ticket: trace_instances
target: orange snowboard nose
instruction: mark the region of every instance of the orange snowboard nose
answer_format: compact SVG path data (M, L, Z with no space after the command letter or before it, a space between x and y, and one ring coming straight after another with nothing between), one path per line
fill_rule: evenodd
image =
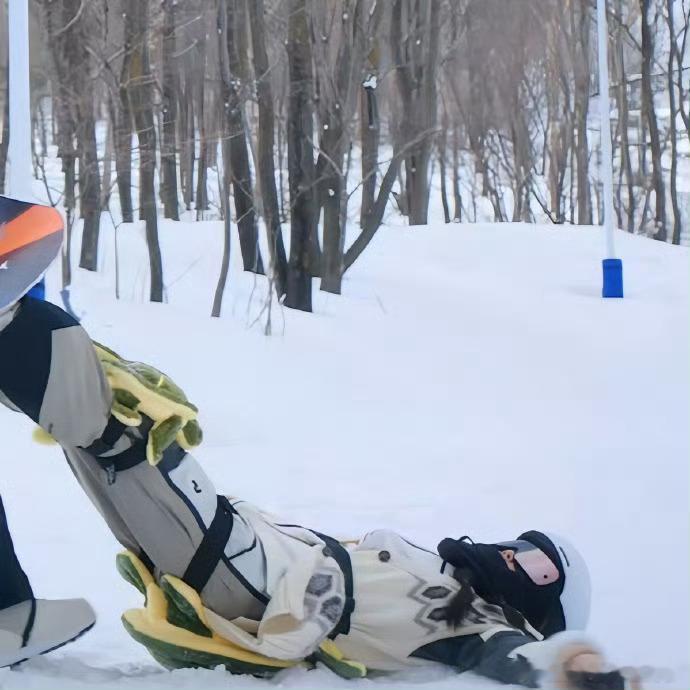
M62 219L59 213L54 208L35 205L7 223L0 225L0 257L62 230L63 226Z

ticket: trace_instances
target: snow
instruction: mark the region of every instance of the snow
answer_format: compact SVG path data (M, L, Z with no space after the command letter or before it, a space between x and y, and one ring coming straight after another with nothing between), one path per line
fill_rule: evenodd
M298 313L272 305L272 336L264 337L266 280L240 272L236 247L221 320L209 317L221 256L221 224L160 222L168 305L147 304L147 261L141 226L125 224L118 229L120 300L115 300L113 228L103 227L100 273L75 272L72 302L92 336L131 358L149 361L172 375L200 408L206 440L196 454L222 492L242 496L292 520L340 536L356 536L373 527L389 527L432 547L443 536L468 534L478 541L512 538L529 528L561 532L578 544L590 564L595 584L590 634L604 646L615 664L650 665L673 673L672 681L659 672L645 687L672 690L689 687L690 609L690 435L689 250L617 232L616 245L624 261L626 299L601 300L601 229L518 225L441 225L414 228L384 227L346 278L341 297L315 292L315 315ZM230 676L221 670L164 672L125 632L118 619L125 609L141 605L141 597L119 578L113 564L118 546L72 477L58 449L33 445L30 423L9 412L1 412L0 431L6 441L2 490L18 552L39 596L86 596L99 612L97 628L77 642L14 670L0 669L2 690L306 687L470 689L494 686L486 680L437 668L347 683L324 670L289 669L270 681ZM49 274L49 293L58 302L59 268Z

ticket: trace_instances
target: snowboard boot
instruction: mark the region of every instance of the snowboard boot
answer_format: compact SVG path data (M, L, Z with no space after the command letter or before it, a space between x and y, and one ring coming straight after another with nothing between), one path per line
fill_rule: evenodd
M95 624L96 616L90 605L84 599L61 599L57 600L31 599L0 610L0 667L15 665L32 657L49 652L76 639L86 632Z

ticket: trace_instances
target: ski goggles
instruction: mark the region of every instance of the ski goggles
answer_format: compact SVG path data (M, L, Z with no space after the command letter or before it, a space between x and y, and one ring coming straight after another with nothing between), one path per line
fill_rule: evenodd
M541 549L527 541L519 540L514 541L502 542L497 544L500 550L510 550L514 552L513 559L521 568L534 584L539 585L547 585L557 581L559 578L559 572L557 567Z

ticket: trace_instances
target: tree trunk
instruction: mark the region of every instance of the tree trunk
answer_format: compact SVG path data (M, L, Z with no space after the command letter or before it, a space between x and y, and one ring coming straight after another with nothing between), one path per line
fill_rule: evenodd
M191 209L194 196L194 172L195 150L194 103L193 95L194 87L189 82L191 76L187 74L187 82L181 96L180 120L178 134L180 140L179 145L181 153L180 168L183 200L186 211Z
M288 215L286 209L286 202L287 194L285 188L285 169L286 145L285 141L286 133L286 126L285 119L282 115L283 108L280 104L278 107L278 115L276 123L276 149L278 173L278 195L280 207L280 214L281 222L288 222Z
M279 298L287 293L287 261L280 222L280 212L276 187L274 155L274 104L270 78L269 65L265 42L264 0L247 0L252 42L259 117L257 134L258 168L263 211L268 238L270 269L270 276L274 283L276 292Z
M55 135L57 142L57 154L61 161L64 178L63 205L66 217L66 240L63 245L62 266L63 288L71 283L71 231L73 223L75 207L75 195L76 153L75 149L76 129L76 115L67 78L68 71L65 53L66 49L64 33L55 35L55 27L60 28L66 25L67 21L63 15L64 7L58 7L56 3L43 4L45 22L51 57L52 77L55 87L53 94L53 107Z
M630 151L629 132L629 107L623 34L623 29L619 28L616 32L616 46L615 59L618 75L618 86L616 90L616 95L619 118L621 157L621 172L625 177L625 183L627 191L627 209L620 208L624 205L619 201L619 207L621 211L625 210L627 231L633 233L636 207L634 188L634 181ZM617 16L622 16L622 0L617 0ZM619 199L621 190L619 186Z
M547 93L547 111L548 131L545 137L545 151L548 162L549 205L552 218L556 224L564 223L566 215L563 188L568 162L568 142L571 137L572 125L569 115L569 105L571 94L568 85L570 78L564 57L564 46L565 40L563 26L565 22L563 8L559 9L560 14L547 23L548 56L545 88Z
M670 114L669 123L670 128L669 135L671 146L670 190L674 221L673 226L672 242L676 245L680 244L681 226L681 212L678 200L677 181L678 153L676 119L677 113L674 77L675 50L669 50L668 62L667 81ZM675 42L674 13L674 0L667 0L667 20L670 41Z
M77 131L77 135L79 151L79 184L83 226L80 260L80 267L93 271L97 271L98 257L98 247L100 216L100 179L93 112L92 92L90 88L79 105L80 125Z
M176 141L177 101L177 67L175 55L175 0L162 0L161 5L163 18L162 55L162 91L161 114L162 118L161 149L160 153L161 165L160 195L164 210L164 217L179 221L177 171Z
M107 123L105 146L105 150L103 160L103 176L101 182L101 195L99 204L102 211L109 208L112 185L112 168L114 152L113 139L114 135L113 130L113 120L109 119Z
M220 0L218 7L219 46L220 58L223 125L224 136L228 142L227 158L224 162L224 170L233 186L235 210L244 270L260 274L265 273L258 245L258 236L247 141L242 105L236 84L240 78L241 66L237 48L237 36L236 17L238 0Z
M63 6L63 26L70 27L62 32L58 39L61 44L64 63L71 86L69 91L73 98L76 112L76 130L77 152L79 164L78 181L80 196L80 207L83 225L79 267L93 271L97 270L100 217L100 175L97 150L94 113L95 103L94 83L90 74L90 55L87 50L86 19L82 15L78 22L73 20L83 11L79 0L66 0ZM79 83L79 90L75 93L73 83Z
M138 139L140 158L140 175L139 198L140 213L145 223L150 269L150 301L163 302L163 276L162 261L158 236L156 195L154 183L156 152L156 142L155 123L153 111L153 79L150 69L148 43L149 11L149 0L124 0L125 14L125 50L132 51L127 82L130 102Z
M654 238L664 242L667 238L666 215L666 199L661 157L661 147L660 136L654 104L654 95L652 90L651 71L654 54L654 48L652 28L649 22L649 15L651 0L640 0L641 14L641 46L642 54L641 77L641 85L642 97L641 101L642 116L647 124L649 133L652 158L652 178L655 195L655 231Z
M313 114L312 93L313 87L312 60L306 0L289 0L288 38L287 47L290 87L288 113L288 164L291 210L291 243L287 285L286 306L304 311L312 311L311 275L309 243L315 228L315 178L313 154Z
M323 252L320 290L340 295L342 286L344 235L341 224L341 204L343 193L343 177L336 173L328 176L324 180L328 187L327 193L323 200Z
M400 169L400 155L395 153L383 178L378 195L371 213L366 219L361 233L345 253L344 262L344 271L350 268L368 245L381 225L387 204Z
M323 78L324 86L320 95L320 116L322 132L319 144L320 151L316 169L316 178L319 182L318 191L318 205L323 208L323 249L321 265L321 290L340 295L343 271L346 214L343 213L342 205L346 190L344 166L346 153L351 147L351 123L357 108L357 88L361 78L365 48L362 9L362 3L357 0L342 3L341 22L337 32L339 42L334 68L329 68L327 61L322 62L331 73L330 79ZM316 236L316 222L313 230Z
M231 248L231 217L229 201L230 188L230 184L228 172L228 167L230 163L230 148L228 140L224 137L221 148L222 153L223 172L221 186L221 203L224 225L224 235L223 254L221 262L221 268L214 296L211 317L220 317L222 308L222 302L229 272ZM219 4L219 8L222 7L222 0Z
M5 185L7 161L9 141L9 100L10 96L9 87L9 73L6 69L5 88L5 92L3 96L3 100L2 129L0 135L0 193L5 194Z
M441 198L444 216L444 222L447 224L451 222L450 209L448 199L446 175L446 163L445 159L446 151L446 143L447 141L445 133L447 125L447 120L443 127L443 133L438 139L438 157L440 169L441 185Z
M456 126L453 130L453 188L454 210L453 218L454 222L462 222L462 200L460 188L460 167L458 133L458 127Z
M571 14L572 21L571 26L575 42L575 122L577 142L576 150L577 190L577 223L591 225L593 221L589 176L589 149L587 127L587 122L589 109L590 77L590 62L589 58L590 34L589 10L585 0L578 0L578 11L573 10Z
M38 113L36 125L38 132L40 143L40 156L41 165L45 165L45 161L48 155L47 130L47 121L44 104L44 97L38 97L37 109ZM39 154L36 154L36 158L38 158Z
M365 219L371 214L375 201L377 176L378 154L380 135L380 126L375 79L377 75L371 74L360 90L360 118L362 189L362 200L360 216L360 226L364 227Z
M684 63L687 52L688 39L690 39L690 14L684 11L684 17L682 33L677 35L671 42L671 49L675 55L677 73L676 76L676 86L678 89L678 109L685 127L687 138L690 139L690 113L687 108L690 100L686 94L683 79L683 73L687 68ZM680 48L678 44L679 37L681 42Z
M203 212L208 210L207 172L208 166L208 143L206 123L206 115L205 100L206 96L205 81L204 76L198 76L198 81L194 90L194 96L196 100L196 117L199 134L199 156L197 164L196 202L197 220L202 220ZM205 44L197 45L198 66L201 70L201 75L205 75L205 67L206 55Z
M438 64L440 0L395 0L392 11L390 44L393 52L397 90L402 102L401 120L398 127L399 144L404 143L410 145L404 161L407 204L410 225L426 224L428 219L429 191L429 166L433 144L437 112L436 76Z
M126 53L123 59L123 64L121 73L114 132L115 146L115 160L118 191L123 222L129 223L133 222L132 179L131 175L132 167L132 121L127 82L129 71L130 54Z

